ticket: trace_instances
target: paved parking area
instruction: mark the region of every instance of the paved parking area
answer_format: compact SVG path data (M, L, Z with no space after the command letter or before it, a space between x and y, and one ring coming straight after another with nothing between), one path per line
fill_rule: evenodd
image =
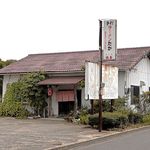
M0 118L0 150L48 150L48 149L73 143L78 142L84 141L98 137L104 136L105 134L109 134L106 132L100 133L96 130L90 128L86 126L80 125L75 125L71 123L69 123L62 119L55 119L51 118L45 119L34 119L20 120L13 118Z

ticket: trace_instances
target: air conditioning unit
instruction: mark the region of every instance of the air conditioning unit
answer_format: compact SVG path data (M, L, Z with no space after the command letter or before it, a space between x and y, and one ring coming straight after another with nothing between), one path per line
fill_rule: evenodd
M146 85L144 81L140 81L140 87L145 86Z

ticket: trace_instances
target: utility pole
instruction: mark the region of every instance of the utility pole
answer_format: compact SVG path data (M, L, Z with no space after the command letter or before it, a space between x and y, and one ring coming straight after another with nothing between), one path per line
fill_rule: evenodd
M99 85L100 83L99 88L99 132L103 131L102 130L102 58L103 60L102 51L102 22L103 21L99 20L99 49L100 63L99 61L100 65L99 63L100 71L100 80Z

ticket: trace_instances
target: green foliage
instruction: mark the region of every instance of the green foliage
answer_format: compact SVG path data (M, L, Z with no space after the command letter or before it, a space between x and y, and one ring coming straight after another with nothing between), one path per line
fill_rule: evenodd
M47 106L47 104L45 100L47 95L47 92L43 86L39 86L38 83L40 81L45 79L46 77L45 73L43 72L37 72L35 73L29 73L23 76L18 82L20 86L19 87L19 91L16 91L18 97L17 98L19 99L23 102L25 102L29 103L30 106L35 108L36 114L40 115L38 113L43 110L43 108Z
M119 98L114 100L113 109L113 111L125 110L126 108L126 99L124 96L123 98L119 97ZM103 112L106 112L104 111L109 112L111 111L111 100L103 100L102 106L103 108ZM98 113L99 111L99 101L98 100L94 100L94 113Z
M23 106L21 102L9 101L1 103L0 108L0 116L12 117L21 118L26 118L28 114L28 112Z
M113 106L115 111L126 109L126 107L127 99L124 97L119 97L119 98L114 100L114 106Z
M143 113L141 114L146 114L150 113L150 91L146 91L148 92L144 92L141 94L139 99L137 99L136 105L135 105L138 112Z
M83 124L87 125L89 122L89 116L87 115L80 115L80 123Z
M12 117L23 118L27 117L28 113L26 109L23 107L22 103L16 100L15 97L16 96L15 93L17 83L12 83L14 84L8 85L6 93L4 97L4 102L0 104L0 116L5 116L9 117L8 116Z
M145 115L143 116L143 120L142 121L144 125L150 125L150 114Z
M97 114L93 114L95 115L90 115L89 118L89 125L93 126L91 127L98 126L99 122L99 115Z
M9 88L8 86L7 91L4 97L4 102L7 101L25 103L29 104L30 106L35 108L35 114L39 115L40 111L42 115L43 108L47 105L47 104L45 100L46 98L47 92L43 86L39 86L37 83L40 81L45 79L46 75L42 72L37 72L39 73L29 73L23 76L22 77L18 82L13 83L10 85L8 85L12 88Z
M129 123L134 124L142 123L143 119L143 115L139 113L137 113L130 111L130 113L128 115Z
M108 112L103 112L103 116L102 121L103 119L102 123L103 121L103 129L118 128L120 127L123 128L126 126L127 126L128 122L128 116L125 114L123 114L119 112L112 112L114 113ZM99 120L98 114L93 115L89 116L89 124L92 126L98 126Z
M80 110L77 110L76 113L73 111L71 111L67 116L66 115L64 119L68 121L69 122L79 123L87 125L88 123L89 114L88 113L88 109L85 107Z
M80 123L83 124L87 125L89 121L88 109L85 107L86 108L82 108L80 111L79 115Z
M5 94L4 97L4 102L13 101L20 101L22 100L18 99L18 95L20 91L20 86L21 86L19 82L15 82L11 84L9 84L7 85L7 89Z
M79 83L79 86L82 88L86 87L85 86L85 80L81 80Z
M103 127L104 129L115 128L120 128L118 127L125 128L123 127L127 126L128 122L128 118L127 114L125 114L118 112L112 112L114 113L108 112L104 112L103 115Z

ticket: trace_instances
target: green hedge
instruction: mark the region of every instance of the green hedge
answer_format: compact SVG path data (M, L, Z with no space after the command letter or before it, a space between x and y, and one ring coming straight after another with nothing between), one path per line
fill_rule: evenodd
M102 119L103 125L103 129L116 128L122 128L126 127L129 123L131 124L135 124L142 123L143 121L143 117L142 115L138 113L135 113L131 112L127 113L117 112L117 111L112 113L110 112L103 112ZM89 118L89 125L93 126L91 127L98 126L99 122L99 118L98 114L94 114L96 115L90 115ZM144 121L147 119L148 120L146 117Z
M143 115L139 113L130 112L128 115L129 123L134 124L142 123L143 119Z
M103 113L102 117L103 116L102 120L103 124L103 129L116 128L120 128L118 127L124 128L124 126L127 126L128 122L128 118L127 114L123 114L119 112L112 112L114 113L108 112L103 112ZM99 119L98 114L93 115L89 116L89 125L93 126L91 127L95 126L98 126L99 122Z
M28 111L24 108L20 102L4 102L0 104L0 116L11 117L22 118L26 118L28 115Z
M19 85L16 83L11 83L13 84L9 84L7 87L7 90L4 96L4 102L0 103L0 116L12 117L23 118L27 117L28 113L28 112L24 107L21 102L22 101L20 101L17 99L15 98L17 97L16 94L17 96L16 92L15 92Z
M146 125L150 125L150 114L148 114L144 116L142 121L144 121L142 122Z

